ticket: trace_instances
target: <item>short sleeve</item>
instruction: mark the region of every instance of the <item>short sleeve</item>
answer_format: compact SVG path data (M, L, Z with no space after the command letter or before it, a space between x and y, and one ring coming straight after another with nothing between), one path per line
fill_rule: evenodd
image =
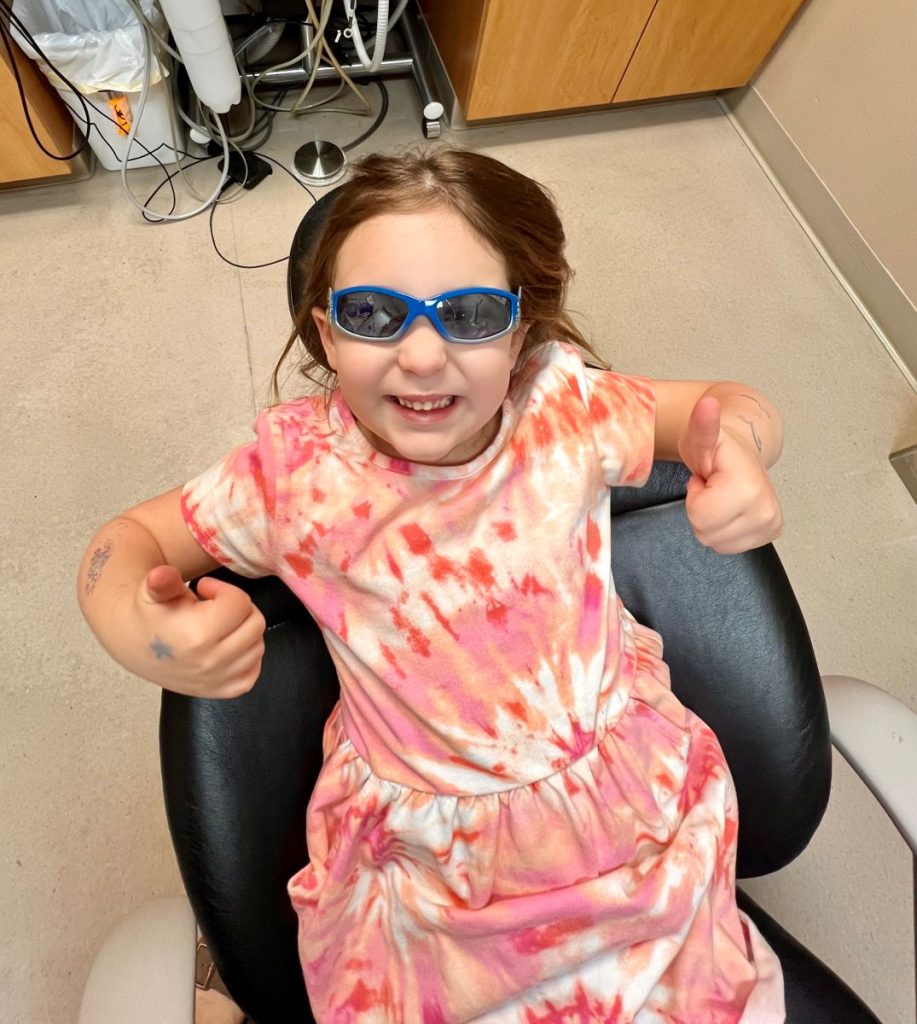
M601 464L604 482L608 487L621 486L640 487L648 480L654 460L656 403L653 383L647 378L623 375L609 371L586 368L587 410Z
M202 548L218 561L241 575L254 578L274 573L275 557L274 528L278 487L278 467L283 464L277 452L282 443L282 434L274 429L268 412L259 415L255 425L256 441L234 449L220 461L185 485L182 491L181 504L183 516L190 531Z

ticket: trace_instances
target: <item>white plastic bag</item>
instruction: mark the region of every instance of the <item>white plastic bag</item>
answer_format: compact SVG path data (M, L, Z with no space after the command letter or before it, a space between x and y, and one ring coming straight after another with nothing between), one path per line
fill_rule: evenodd
M99 91L139 92L143 84L145 37L137 17L125 0L13 0L13 10L48 58L82 93L88 95ZM65 84L45 63L13 24L11 28L16 41L26 54L38 63L44 73L56 88L66 88ZM154 0L139 0L140 7L162 36L165 32L165 22ZM153 55L150 85L160 82L164 72Z

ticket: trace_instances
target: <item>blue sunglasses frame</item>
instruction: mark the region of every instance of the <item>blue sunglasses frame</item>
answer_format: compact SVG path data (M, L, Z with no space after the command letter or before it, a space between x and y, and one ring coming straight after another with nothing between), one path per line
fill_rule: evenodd
M475 345L497 340L516 329L521 322L520 311L522 287L515 293L492 287L471 287L449 291L424 299L419 299L406 293L383 287L360 285L334 291L329 288L328 309L329 319L336 329L347 336L363 341L387 343L400 339L420 315L426 317L442 337L453 343ZM458 339L448 333L439 319L437 308L442 301L455 297L470 294L483 294L499 296L510 300L511 321L506 329L488 337L477 339ZM408 313L401 327L396 333L383 338L372 338L351 332L341 326L336 315L337 298L354 292L373 292L401 299L408 306Z

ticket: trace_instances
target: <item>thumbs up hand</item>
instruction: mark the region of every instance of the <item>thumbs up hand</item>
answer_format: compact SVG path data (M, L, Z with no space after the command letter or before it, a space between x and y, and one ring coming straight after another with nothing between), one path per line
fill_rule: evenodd
M678 444L679 455L692 474L687 487L686 512L694 533L701 543L722 554L739 553L765 544L780 535L783 520L781 506L754 444L752 435L746 436L721 423L720 403L715 397L705 396L696 403Z
M130 670L167 689L197 697L228 698L239 696L250 690L259 675L264 646L265 620L246 593L228 582L207 576L199 581L196 595L186 587L178 570L170 565L160 565L150 570L140 582L133 595L133 625L144 639L145 656Z

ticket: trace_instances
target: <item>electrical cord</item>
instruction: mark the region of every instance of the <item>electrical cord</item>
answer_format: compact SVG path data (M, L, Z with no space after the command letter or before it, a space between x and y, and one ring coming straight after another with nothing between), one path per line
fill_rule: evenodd
M332 11L333 0L322 0L319 16L317 20L315 10L311 3L307 0L307 8L309 21L315 29L315 38L319 44L314 60L310 77L289 111L295 115L302 108L306 98L313 88L321 63L321 54L328 49L325 37L325 32ZM349 83L351 88L355 88L353 84L345 74L342 69L338 68L341 79L341 85Z
M260 85L264 76L274 71L280 71L304 61L314 49L319 48L313 60L313 76L310 80L310 86L317 69L321 52L321 46L324 30L330 17L333 0L322 0L322 18L317 22L309 19L310 23L316 28L315 34L304 49L293 57L281 62L269 66L256 74L251 84L254 90Z
M324 39L324 32L331 15L333 0L322 0L320 19L314 19L314 10L309 16L309 22L316 30L310 42L302 51L292 58L270 66L257 73L251 83L252 95L261 83L264 76L274 71L282 70L304 61L313 50L317 49L312 61L312 69L310 77L297 102L301 102L312 88L320 65L320 61ZM292 112L293 108L282 108L266 104L258 100L260 106L279 112Z
M236 144L236 139L248 139L255 126L255 107L251 105L252 116L246 129L239 136L227 135L222 139L224 148L223 179L208 199L198 193L185 173L182 155L178 147L176 107L172 88L167 88L166 95L169 108L170 130L178 171L186 187L201 203L197 210L181 216L173 217L174 203L168 215L149 217L148 200L143 205L142 214L146 220L170 219L174 220L187 219L203 212L216 202L233 202L240 197L247 180L247 164L243 161L246 173L236 192L228 198L222 198L228 184L228 157L226 153L227 144L241 155L241 151ZM154 38L175 53L160 37L144 14L138 0L127 0L145 33L145 82L148 86L148 75ZM203 126L199 129L214 141L223 133L222 123L215 113L206 111L198 101L197 108ZM210 126L207 119L212 116L216 125L216 134ZM270 133L270 121L268 121L268 132L261 137L266 140ZM178 66L184 66L181 57L177 54ZM143 96L141 92L141 112L143 104Z
M162 48L174 58L179 64L183 63L180 53L169 44L159 33L156 27L143 10L138 0L125 0L137 18L141 26L145 28L147 32L153 36Z
M249 118L247 127L240 132L228 136L229 143L246 144L242 147L247 150L255 149L265 144L273 130L273 111L261 109L241 61L240 56L258 34L257 30L241 42L234 50L238 70L249 105ZM195 118L190 117L176 102L174 108L178 116L191 128L207 136L213 141L220 141L206 125L202 107L198 98L193 96ZM252 141L252 135L258 136Z
M177 76L174 76L171 86L167 86L164 93L168 107L169 127L175 161L183 183L188 192L204 205L202 211L206 208L207 198L198 191L185 173L181 151L178 141L179 131L177 112L178 108L174 94L177 89ZM147 16L138 0L126 0L146 37L146 45L152 49L154 40L175 59L177 67L184 67L184 63L179 53L174 49L160 36L152 22ZM191 125L210 137L214 139L214 133L196 125ZM248 130L237 138L246 138L250 135L253 125L251 121ZM236 140L237 136L228 136L228 141L231 146ZM145 209L142 214L147 221L152 221ZM175 205L174 200L168 214L174 213ZM163 67L161 59L157 53L157 59Z
M163 187L169 185L172 191L174 197L174 188L172 185L172 180L179 175L179 170L174 171L166 174L164 178L149 195L143 204L147 207ZM186 170L191 167L218 158L215 156L207 156L205 157L192 157L186 166ZM173 205L171 212L174 210L174 198ZM182 154L188 157L189 154Z
M214 250L223 262L240 269L259 269L276 265L289 260L289 255L275 260L257 264L243 264L235 262L224 255L220 250L217 243L214 230L214 217L216 206L210 210L209 225L211 239ZM282 170L309 194L314 204L318 200L309 188L286 168L283 164L264 153L254 153L254 155L273 164ZM204 159L215 159L212 157Z
M344 152L350 151L367 139L378 129L385 117L389 107L389 97L388 92L381 78L373 79L381 94L381 102L380 109L372 125L362 134L356 139L346 145L341 147Z
M220 250L215 237L214 220L216 205L222 204L214 204L209 213L209 227L212 245L216 253L222 261L238 269L259 269L279 264L289 260L289 256L258 264L241 264L229 259ZM378 78L374 80L381 93L381 102L380 109L373 123L368 130L342 148L345 151L350 151L371 136L378 128L386 115L389 105L388 92L382 80ZM273 164L282 170L311 196L313 203L317 201L313 192L283 164L264 153L254 151L255 155ZM148 203L166 182L162 182L148 199ZM203 159L215 159L215 156Z
M188 220L206 211L213 203L217 201L228 181L229 155L230 146L219 115L211 111L214 121L222 142L224 161L221 176L211 195L193 210L179 214L171 213L167 214L151 212L136 198L127 181L128 157L140 123L147 100L152 72L152 60L153 40L143 21L142 23L144 42L144 72L139 101L126 142L125 156L121 163L120 173L123 188L130 202L144 214L152 214L155 222Z
M7 15L11 23L48 66L53 73L66 85L81 105L82 110L79 114L62 94L60 99L79 125L81 113L86 125L83 144L77 152L81 152L89 142L91 130L95 129L99 138L106 146L116 161L119 157L114 148L89 115L90 108L101 118L120 128L117 121L85 97L71 81L54 65L41 48L24 23L5 0L0 0L0 11ZM54 159L68 159L47 152L36 132L30 118L17 65L13 59L12 65L29 127L36 144ZM168 176L165 165L155 154L159 149L168 148L164 143L151 150L138 140L134 141L159 166L164 175ZM170 212L174 211L177 198L174 188L169 180L172 202ZM10 54L9 40L5 36L6 27L0 18L0 27L4 32L4 41ZM142 156L128 158L131 160L142 159Z
M50 151L38 136L31 117L20 72L16 61L14 48L5 23L0 18L0 32L10 63L17 87L23 112L32 137L44 154L56 161L66 162L74 159L84 151L89 142L89 133L91 122L85 99L80 93L76 94L83 103L86 126L85 135L81 143L73 153L66 155L59 155ZM30 42L35 43L29 33L23 31L24 27L18 17L6 3L1 3L0 10L10 17L11 22L15 21L16 26ZM42 52L36 47L43 59L48 60Z
M382 79L374 79L375 83L379 88L381 95L380 109L373 123L368 130L342 148L345 151L350 151L364 141L376 131L386 115L389 105L389 96ZM288 260L289 256L258 264L241 264L229 259L220 250L216 240L214 228L214 218L217 205L223 205L222 201L211 208L209 216L209 229L213 247L217 255L227 264L240 269L259 269L279 264ZM280 162L264 153L256 151L248 151L280 168L311 196L313 203L317 201L315 195L302 181ZM162 182L147 200L148 204L166 183ZM208 157L194 162L196 163L217 157Z
M49 68L67 87L74 95L81 105L83 119L86 124L84 147L89 141L91 130L95 128L97 135L111 153L115 161L119 159L117 152L89 115L90 108L101 118L120 128L119 123L82 94L79 90L47 56L22 20L12 9L7 0L0 0L0 9L10 20L20 34L39 55ZM178 200L171 180L174 175L169 175L164 164L155 154L161 149L169 147L164 142L152 150L136 138L133 142L147 155L153 159L165 176L164 184L168 182L171 193L171 205L169 213L173 213ZM80 116L65 96L61 96L61 100L78 123ZM37 144L43 148L31 122L27 115L28 123ZM130 157L128 150L124 158L126 163L143 158L143 156ZM13 68L20 86L20 95L23 96L18 70L14 62ZM151 222L160 219L160 214L151 219L144 211L144 218ZM172 146L176 154L181 151ZM0 27L5 28L0 19ZM173 144L177 141L173 138Z
M256 75L251 84L254 91L262 82L263 77L272 71L282 70L300 62L314 49L318 46L309 79L292 106L284 107L269 104L257 98L258 105L270 110L298 115L322 107L337 98L345 85L355 92L363 110L344 108L329 108L322 112L368 115L371 108L363 93L339 64L325 37L325 31L331 16L334 0L322 0L319 15L315 11L311 0L305 0L309 22L315 29L315 34L307 47L294 57L264 69ZM313 104L303 105L315 82L323 51L340 76L341 86L332 96Z
M282 263L290 257L253 265L239 264L230 260L219 251L214 234L213 223L216 206L227 204L241 198L247 180L248 166L243 157L244 175L241 183L231 182L228 172L230 147L242 157L243 151L235 142L244 141L246 137L228 136L218 115L208 109L201 125L195 124L173 100L172 90L167 88L170 105L172 146L164 142L151 150L136 138L136 131L146 103L152 72L152 59L155 40L170 53L175 53L148 22L137 0L127 0L139 20L144 36L144 78L138 107L128 136L125 154L121 161L121 179L130 201L139 208L144 219L151 223L189 219L209 209L210 234L215 251L224 262L241 269L257 269ZM218 186L196 211L173 216L177 201L173 180L180 174L189 189L197 198L201 198L185 176L185 169L218 158L214 156L192 158L186 166L182 161L191 156L178 146L175 118L176 112L188 123L223 146L223 170ZM86 125L85 136L79 149L67 158L48 152L37 135L29 114L23 86L5 24L0 18L0 32L15 75L22 105L33 137L38 145L52 158L60 160L72 159L89 144L89 133L94 129L116 159L117 152L89 115L90 108L102 118L119 127L118 122L86 98L47 57L7 0L0 0L0 9L35 50L55 75L71 90L82 107L82 115ZM143 157L130 157L130 151L135 144L158 164L165 177L142 204L127 185L126 172L128 163ZM381 79L373 79L381 92L381 105L376 117L369 129L342 148L347 152L359 145L376 131L386 115L389 105L388 93ZM343 79L334 95L301 110L317 109L336 98L347 84L356 91L370 113L372 104L356 88L330 54ZM149 204L167 184L171 193L171 206L167 215L149 210ZM314 194L281 163L265 154L255 152L254 144L247 150L278 166L315 200ZM159 149L171 149L176 159L177 169L170 173L156 155ZM270 134L275 113L267 111L259 129L264 137L255 143L262 146ZM322 14L326 26L330 0L323 0ZM63 96L62 101L78 122L80 116ZM275 98L276 104L281 104L288 89L282 89ZM236 191L226 198L224 194L232 184L238 184ZM254 108L256 99L253 86L247 90ZM310 0L306 0L312 18L316 16ZM363 111L341 110L346 113L357 114ZM323 46L330 53L323 36L317 37L322 39ZM215 127L207 123L212 117ZM243 81L249 84L243 73Z
M177 87L177 82L173 76L171 85L167 84L164 93L168 107L169 127L173 153L184 187L200 202L205 202L205 196L199 193L185 173L182 154L178 143L179 129L174 92ZM142 31L146 32L146 44L151 47L153 38L175 60L177 68L184 65L179 53L169 45L167 41L161 37L152 22L147 16L138 0L125 0L137 19ZM170 183L173 199L169 214L174 213L176 204L174 189ZM165 71L165 65L158 53L156 59ZM142 214L147 221L152 220L145 210ZM169 176L169 182L174 176Z
M169 211L171 214L175 208L175 190L172 184L172 179L182 172L180 163L178 169L170 174L166 172L165 168L162 169L166 176L144 201L144 206L148 207L151 201L155 199L159 194L161 190L167 183L172 191L172 207ZM240 185L231 196L224 199L222 195L213 206L224 206L237 200L242 198L244 191L245 181ZM192 167L217 159L218 155L207 157L194 157L186 167ZM231 142L230 143L234 151L240 155L250 152L253 146L248 146L244 149ZM281 89L277 94L277 101L280 102L287 93L288 89ZM263 144L269 136L271 132L267 132L262 140L257 144ZM203 134L208 134L207 128L203 126L198 126ZM176 103L176 108L179 114L185 114ZM176 150L183 157L189 157L189 154ZM270 124L274 121L272 113L269 117ZM246 168L246 180L248 176L248 164L245 164ZM144 219L150 220L152 219L143 213ZM192 194L197 195L192 188Z
M321 40L321 48L318 57L323 50L331 64L339 74L343 82L347 84L355 94L363 107L366 114L370 113L370 106L365 96L342 68L326 39L324 33L333 0L327 0L327 7L328 13L320 27L315 12L312 0L305 0L306 5L310 20L318 30L317 34ZM309 87L307 86L292 107L291 112L296 114L305 98ZM353 112L343 108L336 108L335 112L348 113ZM322 12L325 13L325 4L326 0L322 0ZM313 74L318 72L315 68Z

